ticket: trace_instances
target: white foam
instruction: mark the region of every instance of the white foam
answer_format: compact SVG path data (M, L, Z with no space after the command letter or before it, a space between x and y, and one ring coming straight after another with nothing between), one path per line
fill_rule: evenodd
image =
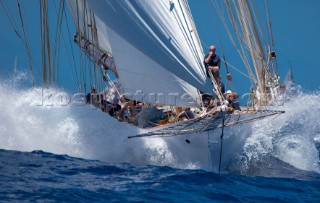
M292 99L286 103L281 109L287 112L277 117L272 117L253 124L253 133L247 140L244 150L244 155L248 161L253 160L258 160L267 155L275 157L299 169L311 171L320 172L319 163L319 153L315 145L315 139L317 139L317 135L320 131L320 127L319 123L320 117L320 108L319 104L320 100L320 96L319 92L309 93L305 93L299 92L298 94L294 95Z
M179 145L185 144L184 149L191 153L182 152L175 148L177 143L164 141L171 138L133 139L127 139L128 136L142 133L139 129L134 126L119 122L90 106L63 105L56 100L43 102L43 106L39 106L43 98L41 89L20 89L0 83L0 112L0 148L4 149L26 151L41 150L58 154L66 154L77 157L102 160L112 163L124 163L164 165L180 168L206 168L203 163L208 162L208 156L203 154L196 155L196 140L189 144L185 143L183 135ZM283 108L287 112L280 116L267 119L254 123L252 135L247 139L244 149L244 155L248 161L253 160L258 160L265 155L273 156L297 168L313 171L319 171L319 153L314 145L319 138L320 126L318 122L320 118L320 93L300 94L286 104ZM44 98L51 94L56 95L68 93L55 90L44 92ZM195 161L190 161L190 157L193 157Z
M53 98L57 95L70 95L65 92L54 90L48 90L44 92L39 88L23 90L0 84L0 92L2 96L0 99L0 148L11 150L27 151L40 150L57 154L67 154L71 156L106 161L110 163L124 163L164 165L180 168L202 168L198 164L188 161L184 154L173 156L173 149L174 145L170 145L162 138L147 139L145 138L133 139L126 138L143 132L134 126L126 123L122 123L89 105L82 106L72 105L72 102L68 105L63 101L53 99L48 101L49 94ZM182 144L185 144L184 139Z
M279 159L296 167L297 168L304 170L308 170L319 171L319 168L317 168L317 162L319 161L318 156L318 152L313 142L307 138L306 138L302 135L296 135L292 134L294 135L288 135L283 137L276 141L275 146L275 153L274 151L275 156L279 158Z

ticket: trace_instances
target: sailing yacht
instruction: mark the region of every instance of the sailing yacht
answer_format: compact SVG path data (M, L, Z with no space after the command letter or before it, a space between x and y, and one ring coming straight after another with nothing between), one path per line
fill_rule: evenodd
M286 93L289 95L293 95L294 94L296 89L295 90L295 85L293 76L292 69L290 66L289 69L286 75L283 83L284 83Z
M159 105L169 107L190 107L200 112L196 118L180 122L167 123L146 129L140 134L127 137L145 139L156 137L165 140L173 154L184 154L178 158L188 160L193 163L199 163L209 170L219 171L226 168L231 159L235 159L237 155L241 153L241 148L250 132L250 123L259 119L283 113L282 111L272 111L265 108L270 100L276 99L277 93L278 77L273 66L272 60L276 58L275 53L268 48L267 52L261 48L249 1L226 2L229 14L234 17L238 11L239 19L232 18L234 27L240 41L245 42L252 57L254 72L250 68L247 59L241 58L246 62L247 68L254 85L251 91L253 100L248 102L248 107L232 113L222 109L212 112L204 108L202 101L201 93L215 94L221 103L225 98L213 77L208 78L203 62L204 54L199 36L187 0L171 0L151 1L141 0L129 1L125 0L81 1L70 0L69 5L77 31L74 39L81 49L97 64L101 67L101 77L110 77L108 73L113 74L114 81L108 80L113 93L112 97L124 97L125 99L143 102L150 106ZM239 21L242 29L245 30L244 35L240 35ZM242 52L248 52L242 47Z
M110 100L120 96L130 101L138 101L146 104L150 107L155 106L178 112L176 108L187 107L197 112L195 118L184 121L163 122L149 128L140 130L140 134L128 136L128 139L157 139L165 142L172 154L179 154L176 159L184 162L197 163L204 169L218 171L224 170L229 167L230 160L238 158L246 139L251 133L251 122L264 118L285 113L281 111L268 110L268 104L277 99L279 80L276 64L276 55L273 50L273 40L270 46L262 44L266 41L261 39L262 29L259 29L260 23L256 23L257 15L253 8L254 1L241 0L237 1L225 1L225 9L231 22L228 24L217 2L209 1L212 7L216 10L229 33L234 32L235 36L229 35L247 70L248 77L252 84L247 106L235 111L223 106L226 99L212 75L207 77L206 69L203 63L204 54L201 42L187 0L68 0L67 2L77 31L73 39L81 51L98 67L95 71L95 80L104 81L108 86L101 92ZM203 93L216 96L222 105L210 110L203 103L202 97ZM46 0L41 1L42 29L46 33L48 25ZM50 37L43 35L42 43L48 43ZM43 68L43 76L44 87L46 82L46 68ZM268 20L268 33L272 35L271 25ZM87 85L83 84L78 91L85 91ZM46 51L49 46L44 44L42 49ZM228 61L222 56L227 68ZM238 39L239 44L236 44L234 38ZM227 79L232 82L231 74ZM48 53L43 58L50 58ZM54 72L49 67L49 74Z

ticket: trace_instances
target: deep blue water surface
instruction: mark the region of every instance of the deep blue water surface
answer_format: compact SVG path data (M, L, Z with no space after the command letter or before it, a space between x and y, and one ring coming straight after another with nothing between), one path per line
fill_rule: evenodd
M249 202L320 202L320 174L298 170L291 167L283 167L283 176L288 178L281 178L254 176L248 170L246 174L220 174L198 170L179 170L168 167L150 166L136 166L128 164L113 165L98 161L74 158L69 156L52 154L41 151L25 152L0 150L0 201L5 202L108 202L114 201L125 202ZM274 175L274 169L266 167L266 171L262 175Z

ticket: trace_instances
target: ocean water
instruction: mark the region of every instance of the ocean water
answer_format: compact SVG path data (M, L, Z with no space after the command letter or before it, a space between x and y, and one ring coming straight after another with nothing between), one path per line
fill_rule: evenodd
M108 164L104 162L75 158L65 155L58 155L41 151L25 152L0 150L1 164L0 199L4 202L77 202L110 202L114 201L121 202L319 202L320 198L319 186L320 182L320 175L313 172L301 171L287 166L275 170L283 170L291 174L290 178L259 177L234 174L226 174L220 175L215 173L198 170L174 169L170 167L145 165L141 166L135 166L131 164Z
M27 89L13 83L0 84L0 185L0 202L108 202L112 201L123 202L312 202L320 202L320 124L319 92L299 92L282 107L276 107L287 111L283 115L262 120L251 125L253 133L248 136L236 162L231 164L235 166L219 174L209 171L205 171L203 166L193 163L177 161L176 156L160 139L127 139L127 136L140 133L137 128L116 121L90 106L80 106L73 97L69 104L67 98L69 94L60 90Z

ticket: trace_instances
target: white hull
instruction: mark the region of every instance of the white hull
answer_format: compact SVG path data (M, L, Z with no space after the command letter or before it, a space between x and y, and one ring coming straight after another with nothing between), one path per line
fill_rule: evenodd
M176 135L171 136L167 134L160 136L161 135L153 136L155 135L134 139L143 139L146 145L153 145L152 142L159 142L164 143L166 149L162 150L164 158L170 153L172 164L167 160L161 164L181 168L197 168L209 171L219 172L219 164L221 173L222 172L231 168L232 164L237 162L241 154L247 137L251 135L252 130L251 123L240 123L234 126L223 128L219 127L213 130L191 133ZM221 159L221 166L220 163L220 156L221 140L222 128L224 131ZM215 122L221 123L222 119L218 118ZM163 162L158 160L160 163Z
M248 111L236 112L232 114L228 114L224 116L224 121L223 123L223 117L219 114L214 115L208 114L195 119L169 125L152 128L141 134L134 136L129 136L129 138L139 139L143 139L147 147L155 142L163 143L165 150L159 150L163 155L154 156L164 160L163 165L184 168L190 166L193 168L199 168L210 171L219 172L219 166L220 168L220 172L231 169L233 167L237 167L237 163L243 150L246 138L252 134L251 122L267 117L283 113L282 111L265 111ZM170 159L166 159L169 153ZM223 130L223 139L221 139L222 132ZM159 161L154 160L159 165Z

